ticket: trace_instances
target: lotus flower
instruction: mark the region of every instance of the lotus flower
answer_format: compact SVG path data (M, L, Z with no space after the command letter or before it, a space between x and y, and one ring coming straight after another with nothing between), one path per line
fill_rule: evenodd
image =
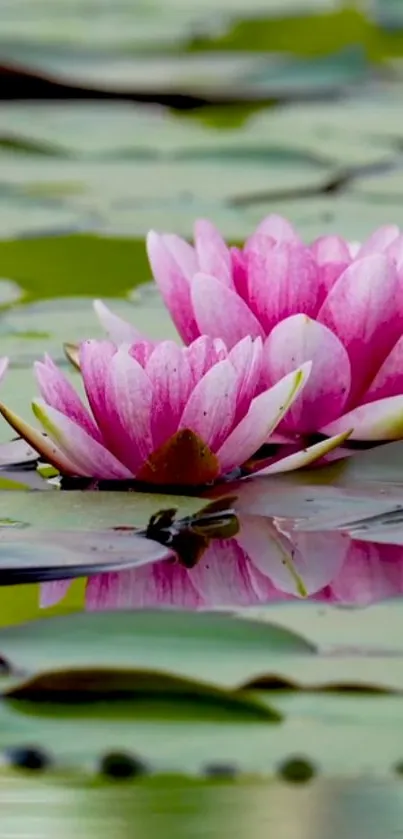
M188 347L180 347L170 340L153 347L150 343L142 342L118 349L110 342L86 341L81 345L79 362L90 409L85 406L71 384L49 358L35 364L36 376L42 398L33 402L33 410L43 429L42 434L2 405L0 410L11 425L41 456L65 475L119 480L132 479L159 485L203 485L232 472L249 460L269 437L307 381L311 364L306 363L277 382L274 386L257 393L257 384L261 378L263 348L261 339L245 338L228 352L222 342L202 336ZM326 442L326 447L338 445L337 438ZM313 457L323 444L316 445Z
M209 608L231 608L287 599L306 597L319 592L340 575L348 556L350 540L346 534L339 532L330 533L298 532L287 536L277 528L274 519L252 515L243 515L240 520L240 532L232 539L213 539L195 567L188 569L175 560L165 560L120 572L100 574L89 579L86 585L86 605L88 610L171 606L190 609ZM69 580L46 583L41 586L41 604L45 607L53 605L63 598L70 584Z
M383 441L403 438L403 235L396 226L381 227L363 244L350 244L337 236L324 236L308 246L304 245L289 222L275 215L264 219L242 249L228 247L212 224L204 220L196 222L194 247L177 236L150 232L147 241L149 260L164 301L180 335L186 344L196 339L201 332L215 338L221 338L229 349L246 335L264 339L262 387L272 386L293 369L309 360L313 365L308 384L287 413L278 429L284 440L305 438L317 432L332 436L352 428L351 440ZM103 323L118 341L134 335L133 328L123 322L98 303L97 309Z

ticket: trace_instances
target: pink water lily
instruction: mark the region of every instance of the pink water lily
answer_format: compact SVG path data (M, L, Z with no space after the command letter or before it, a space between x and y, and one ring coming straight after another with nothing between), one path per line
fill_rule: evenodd
M260 389L263 349L261 339L245 338L228 351L222 341L202 336L186 348L168 340L155 347L145 341L118 348L110 342L86 341L81 344L79 364L89 405L85 405L70 382L48 357L35 364L35 374L42 398L33 401L33 411L42 428L40 432L3 405L0 410L11 425L41 456L65 475L117 480L134 479L160 485L202 485L230 473L247 462L270 436L307 382L311 364L306 362L269 388ZM337 437L325 442L330 448L340 442Z
M288 220L272 215L263 220L241 249L228 246L211 222L201 220L196 223L193 246L177 236L150 232L147 239L149 261L163 299L184 342L189 343L201 333L222 339L229 349L246 335L264 339L263 386L271 386L297 366L309 360L313 364L309 382L280 425L283 441L307 437L318 432L331 436L353 428L350 439L375 442L403 438L403 233L394 225L377 229L364 244L351 244L338 236L325 236L306 246ZM129 327L99 303L96 310L107 329L115 334L114 340L125 338Z

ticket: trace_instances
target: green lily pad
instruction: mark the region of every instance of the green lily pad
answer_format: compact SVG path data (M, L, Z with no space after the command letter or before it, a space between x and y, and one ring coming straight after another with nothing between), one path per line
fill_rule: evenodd
M386 489L393 492L394 486L398 487L402 484L403 468L403 441L399 441L385 444L366 451L358 452L352 457L336 462L330 467L325 469L323 476L325 480L331 478L331 482L346 486L373 487L376 492L376 483L386 484Z
M261 108L255 113L245 106L242 119L231 123L232 113L242 116L242 109L233 107L224 112L216 109L217 124L203 112L194 116L181 116L119 102L92 102L90 109L86 103L10 103L2 107L4 128L23 144L35 141L44 150L48 148L71 162L64 171L80 172L71 161L75 159L94 160L172 160L221 158L227 167L236 160L251 164L259 159L272 169L278 185L280 176L286 177L285 163L297 174L295 188L301 180L301 166L305 166L306 174L314 175L316 167L321 167L324 174L329 174L329 167L375 163L394 153L401 131L397 115L398 101L391 96L390 101L378 100L382 119L376 118L371 104L365 101L358 103L300 103L284 109ZM68 195L78 191L82 177L60 178L64 165L59 158L57 171L54 164L33 156L31 163L28 153L35 155L35 148L28 147L24 171L31 175L34 163L38 173L55 172L53 184L47 178L43 183L42 196ZM22 157L9 157L11 182L25 185L17 168ZM40 194L38 176L31 189L26 186L24 193L36 194ZM221 114L228 121L221 125L218 121ZM0 117L0 137L3 124Z
M379 449L371 453L374 457L374 468L370 466L370 453L359 453L358 460L368 454L368 481L364 463L362 474L353 457L324 469L320 468L266 478L256 478L250 481L238 482L234 488L237 496L236 508L240 513L255 514L263 516L278 516L296 520L295 525L300 530L318 531L339 528L348 528L350 524L377 516L385 516L401 509L403 483L398 478L398 460L394 471L391 452L391 477L383 479L387 468L382 469L382 458L387 461L387 455ZM292 528L291 521L288 526ZM376 467L379 463L377 474Z
M388 204L396 207L397 213L403 194L403 176L400 168L395 171L388 172L373 178L358 177L354 182L353 187L354 194L371 198L375 204L375 202L381 205Z
M98 296L114 294L125 294L139 282L149 278L149 274L143 241L108 238L84 235L19 240L0 241L0 268L2 275L19 283L24 290L33 297L50 297L83 294Z
M0 114L0 137L3 123L4 131L11 132L21 145L35 142L68 158L121 159L159 159L197 158L220 156L225 160L237 158L246 160L252 156L260 155L270 165L277 163L304 164L311 167L322 161L327 166L329 157L324 149L316 157L309 148L301 151L294 147L295 138L278 134L278 144L267 129L272 123L276 126L280 117L269 108L255 115L246 107L239 109L240 123L231 124L232 107L227 115L229 124L216 128L214 123L188 116L173 115L156 109L119 102L92 102L90 108L84 102L43 103L39 101L31 103L7 103ZM36 149L28 146L26 152L34 153ZM295 109L295 116L300 115L300 109ZM314 134L311 123L308 130Z
M47 353L58 363L70 369L63 350L63 343L78 343L89 338L107 338L93 309L93 297L68 297L63 299L48 300L13 308L5 313L0 323L0 348L2 353L9 355L12 363L14 387L9 386L6 378L2 384L2 400L20 400L20 391L27 402L34 395L36 388L32 372L26 375L25 382L21 376L17 384L18 368L30 365ZM105 301L115 313L132 324L141 332L153 339L171 338L180 342L179 337L171 321L154 284L150 283L131 293L131 300L107 299L110 289L105 294ZM80 388L80 377L70 370L75 387Z
M403 646L401 629L403 625L403 603L398 600L376 604L366 609L355 609L336 607L332 604L309 602L279 603L242 609L242 615L248 618L271 623L272 621L296 632L302 632L327 656L315 657L314 667L328 656L325 667L328 671L322 682L332 681L332 668L334 680L338 680L348 657L351 661L351 672L345 674L345 680L354 681L353 668L361 663L367 667L367 682L388 684L388 679L379 680L371 677L372 659L377 659L374 665L375 670L384 655L384 673L389 672L390 677L389 686L398 688L403 674ZM308 673L309 665L307 660L306 678L298 679L303 684L314 684ZM396 682L394 678L394 670L397 674Z
M0 493L0 519L4 518L6 513L9 520L14 520L25 526L38 527L45 531L56 533L59 529L76 531L81 529L87 531L119 526L145 526L152 514L161 509L177 507L179 516L190 515L198 511L204 503L198 498L157 493L119 492L88 492L76 490L62 492L55 490L49 498L49 492L30 493L28 498L25 492L13 492L10 496L6 493Z
M225 615L170 611L155 611L90 613L32 622L28 636L24 626L0 629L0 648L4 656L25 669L35 672L49 666L63 667L82 666L124 666L158 669L188 678L204 680L223 686L234 686L255 674L268 669L273 657L301 655L305 658L313 654L315 647L298 634L269 625L239 620Z
M123 213L137 220L139 208L184 207L194 218L207 212L220 222L220 216L234 197L256 193L266 181L270 192L275 196L281 193L299 194L301 190L322 190L333 173L331 163L316 161L297 150L293 160L292 148L287 156L281 152L281 139L267 149L260 138L258 146L253 142L248 155L247 145L241 155L242 145L226 154L225 145L219 154L208 153L205 157L200 153L186 156L177 151L178 157L158 157L101 160L90 158L67 160L3 153L4 180L12 199L24 201L26 206L42 208L48 213L55 208L55 222L52 229L51 220L48 226L53 235L57 234L57 212L71 212L71 229L90 229L101 232L114 228L119 236L118 222ZM131 235L144 235L147 231L144 226L137 227L132 223ZM234 235L233 229L224 229L223 234ZM157 130L157 126L150 125L151 130ZM238 217L243 215L238 208ZM188 229L177 232L187 233Z
M65 206L63 202L50 195L50 189L47 195L42 197L38 195L34 199L28 195L6 193L6 195L0 195L0 207L1 239L24 236L44 236L62 235L73 232L79 232L93 227L93 219L91 215L74 207Z

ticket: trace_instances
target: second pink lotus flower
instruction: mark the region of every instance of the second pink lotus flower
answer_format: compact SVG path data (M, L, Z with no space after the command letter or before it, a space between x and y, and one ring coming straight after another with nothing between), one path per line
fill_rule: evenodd
M264 339L262 386L270 387L296 367L312 360L312 371L306 387L293 404L279 427L285 441L318 433L332 435L352 429L351 440L379 441L403 438L403 234L393 225L378 229L363 245L351 244L337 236L324 236L307 247L287 220L274 215L264 219L242 249L228 247L212 223L203 220L196 223L194 246L174 235L150 233L147 240L148 255L154 276L177 329L186 344L202 333L222 339L230 349L245 335ZM98 304L98 311L107 329L115 334L114 340L125 340L136 332Z

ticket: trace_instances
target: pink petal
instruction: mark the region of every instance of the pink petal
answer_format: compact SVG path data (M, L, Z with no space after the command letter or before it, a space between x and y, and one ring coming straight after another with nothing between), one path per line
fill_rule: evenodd
M200 332L209 335L214 338L221 338L229 350L246 335L254 337L264 337L262 329L258 321L242 298L214 277L198 273L193 279L191 291L192 304L198 326Z
M102 441L102 436L92 418L79 397L73 386L48 356L45 363L35 361L34 368L36 379L42 398L51 406L67 416L74 422L79 425L91 436L100 442Z
M403 323L402 312L396 308L396 299L399 299L400 287L396 270L390 261L383 255L377 254L357 260L350 265L334 285L318 314L318 319L336 333L346 348L350 357L352 376L352 385L350 395L350 405L354 403L365 390L377 369L384 360L396 341L401 335Z
M97 317L111 340L118 346L124 343L132 343L142 339L142 335L135 327L112 312L109 309L101 300L95 300L93 304Z
M365 403L381 399L386 397L398 395L403 393L403 335L397 342L389 354L380 368L364 397Z
M280 601L286 601L294 599L293 595L291 595L277 588L269 577L261 572L250 560L248 563L248 570L250 579L254 590L256 594L256 601L262 603L267 604L272 602L277 603Z
M109 366L105 387L105 398L106 422L108 429L108 443L118 457L127 465L134 476L154 449L151 427L151 413L153 401L153 390L151 382L147 374L123 347L114 356Z
M326 457L329 453L339 449L345 441L350 437L351 429L341 432L341 433L303 449L297 451L284 457L280 456L271 464L260 469L254 470L254 476L264 476L294 471L311 466L314 463Z
M193 386L193 380L191 368L185 350L171 341L163 341L155 348L148 361L145 369L151 383L153 391L151 414L151 427L154 449L158 448L177 431L179 422Z
M350 538L344 533L286 531L276 524L276 519L250 515L245 517L245 521L241 520L241 529L237 539L253 563L261 573L267 576L277 589L298 596L305 596L321 589L332 580L342 567L348 553Z
M214 348L217 354L217 360L223 360L228 357L228 353L227 346L221 338L214 338L213 341Z
M150 231L147 237L147 253L152 270L165 304L180 335L185 343L189 343L200 335L200 331L194 318L191 301L189 280L183 272L181 265L177 262L171 251L172 239L166 244L165 237Z
M374 544L356 540L351 540L348 554L339 574L330 581L330 599L335 602L360 606L366 606L393 597L397 597L403 593L403 552L401 546Z
M262 324L266 334L282 319L298 312L302 312L310 316L315 316L319 303L319 270L309 249L299 245L283 243L277 245L265 254L253 250L248 252L248 281L249 301L251 308Z
M225 474L247 461L267 440L287 411L305 384L312 365L308 363L288 375L270 389L260 394L253 399L247 413L227 438L217 453L221 469L221 474Z
M245 253L236 247L231 247L230 249L232 268L233 283L236 291L241 297L246 297L247 293L247 265Z
M395 263L399 272L401 272L403 268L403 235L401 232L398 237L396 237L386 249L385 252L389 259L393 260Z
M233 347L228 356L235 369L238 379L238 388L237 405L235 419L237 423L244 415L248 409L252 399L258 392L258 387L261 377L262 367L263 345L260 337L254 341L248 336Z
M156 596L155 605L173 606L178 608L193 609L198 608L201 604L201 600L197 591L192 582L190 573L182 566L179 563L166 561L153 564L153 569L155 593Z
M224 360L228 354L224 344L218 339L214 339L206 335L202 335L188 346L184 351L187 357L193 379L193 385L194 387L206 372L219 361Z
M330 262L339 263L350 263L351 259L348 245L342 237L334 235L327 235L317 239L311 244L310 248L319 266L323 266Z
M110 363L117 350L113 343L105 341L92 341L84 341L80 346L80 351L79 362L86 393L91 409L96 421L102 432L108 431L105 424L106 415L105 410L105 383Z
M244 268L247 278L248 270L248 254L252 252L258 254L261 258L263 260L267 259L269 253L278 243L274 237L255 232L246 242L242 254L244 261ZM246 298L248 293L246 284L244 295Z
M315 241L311 246L311 250L320 269L319 274L320 295L319 300L321 304L338 278L350 264L351 260L349 249L347 244L341 237L335 236L323 236Z
M270 214L261 221L251 238L248 241L248 246L255 236L263 236L270 237L276 242L289 242L300 243L299 237L291 223L287 219L275 214Z
M243 606L252 604L256 602L256 594L252 585L248 571L248 565L244 553L234 538L229 540L213 540L195 567L189 572L192 583L208 608Z
M249 573L257 595L264 594L263 580L266 580L266 594L275 599L275 592L281 600L281 592L285 589L302 597L306 592L304 580L300 579L296 570L293 565L293 550L291 545L287 547L286 538L279 534L271 518L264 516L249 514L240 517L240 531L236 538L249 560ZM281 585L279 590L277 585L280 574L280 583L284 583L284 577L290 577L290 583L294 582L294 587Z
M319 306L321 306L329 293L331 289L339 278L344 272L350 263L348 262L341 263L328 263L327 265L321 266L319 270L318 281L320 291L318 299Z
M158 343L145 340L143 341L139 341L127 347L129 353L144 369L148 361L156 346L158 346Z
M352 429L351 440L378 441L398 440L403 438L403 395L389 397L365 404L359 406L328 425L321 429L322 433L329 435L338 434L348 429Z
M115 458L113 454L62 413L46 404L43 400L36 400L32 403L35 415L42 425L45 431L55 442L65 456L77 463L83 475L97 479L129 479L131 475L127 468Z
M201 604L201 599L191 582L189 574L180 564L164 561L123 572L98 575L88 580L86 591L86 605L88 610L128 609L139 608L150 608L172 606L179 608L195 609Z
M222 282L231 289L233 287L231 258L229 249L221 235L214 225L207 220L198 220L195 224L194 239L195 237L195 245L198 261L198 268L199 272L211 275Z
M185 240L174 234L163 234L161 237L165 246L168 250L180 269L189 282L198 269L198 261L195 248L192 246Z
M179 423L179 429L189 428L199 436L209 447L214 452L221 445L233 423L235 414L237 397L237 377L233 367L229 360L224 360L212 367L196 385L188 400Z
M72 580L59 580L42 583L40 586L40 608L48 608L55 605L64 599L71 584Z
M381 252L386 251L388 248L399 235L400 231L398 225L385 225L375 230L367 240L362 244L358 253L358 258Z
M314 433L318 428L336 418L342 413L349 394L351 381L350 364L347 352L335 334L321 324L301 313L285 319L275 326L266 341L263 353L263 375L266 386L270 386L306 361L312 361L312 370L303 392L293 403L284 420L283 428L300 434Z

